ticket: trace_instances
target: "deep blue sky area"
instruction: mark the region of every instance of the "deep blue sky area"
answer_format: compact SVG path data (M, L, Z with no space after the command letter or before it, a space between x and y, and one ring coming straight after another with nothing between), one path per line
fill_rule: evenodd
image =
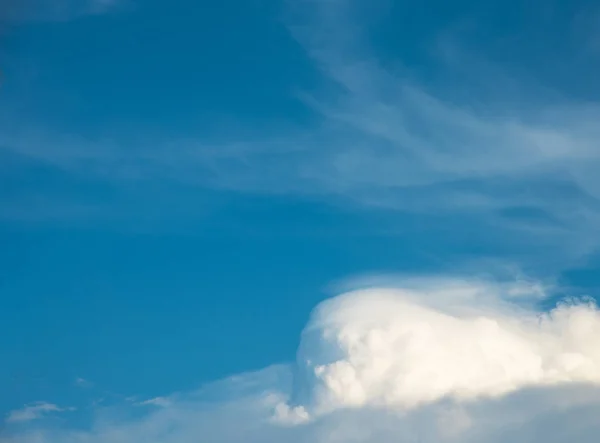
M84 409L97 400L166 395L236 374L294 360L300 334L316 304L335 294L337 284L361 275L466 272L490 275L515 270L596 296L600 182L596 179L598 74L600 55L596 2L429 1L416 5L402 1L225 0L219 1L98 0L38 1L10 16L0 46L3 76L0 85L0 415L40 400Z
M285 109L286 118L299 119L307 118L307 113L294 94L316 82L314 69L307 61L303 50L291 36L285 25L281 3L273 1L243 1L227 0L213 4L179 1L167 6L162 2L151 1L138 4L123 5L120 12L105 16L89 16L63 23L50 22L28 24L16 30L11 38L13 50L21 55L19 62L30 67L30 78L24 79L20 107L26 112L32 112L46 125L75 128L110 137L107 127L143 128L151 131L208 131L219 119L242 118L247 122L277 119Z

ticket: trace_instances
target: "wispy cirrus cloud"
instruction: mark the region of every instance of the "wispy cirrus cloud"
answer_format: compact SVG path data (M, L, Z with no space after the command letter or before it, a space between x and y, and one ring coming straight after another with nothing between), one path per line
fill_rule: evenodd
M42 418L50 414L75 410L72 408L62 408L54 404L45 402L38 402L31 405L27 405L21 409L11 411L6 418L6 422L9 423L28 422Z
M446 29L433 31L437 46L434 55L438 78L447 74L442 86L423 77L403 59L382 55L371 41L372 24L361 23L357 7L362 2L349 0L330 2L303 1L295 3L288 18L289 29L322 75L322 89L305 93L301 98L317 117L310 125L292 124L281 130L275 128L239 138L232 136L206 138L196 134L170 134L149 138L111 136L111 140L92 140L84 136L62 136L17 125L2 131L1 146L24 159L34 160L68 174L110 183L118 188L136 183L175 184L195 188L204 188L254 194L280 194L349 203L359 208L434 215L459 214L498 232L509 232L513 239L542 245L569 257L580 257L596 249L600 218L599 135L600 104L577 99L510 72L478 52L461 49Z
M167 398L163 397L157 397L146 400L135 403L135 405L140 406L151 406L164 407L168 407L172 405L171 401Z

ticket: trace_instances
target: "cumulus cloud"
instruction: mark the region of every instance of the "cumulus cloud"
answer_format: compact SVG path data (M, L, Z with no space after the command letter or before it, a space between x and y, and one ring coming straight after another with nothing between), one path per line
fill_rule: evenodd
M600 331L600 314L592 303L564 303L548 313L540 314L506 302L514 293L523 296L538 296L527 292L531 287L499 287L482 283L440 280L415 289L383 289L352 292L318 306L304 333L298 357L300 372L306 377L304 398L296 408L305 417L347 407L373 406L406 410L450 398L460 402L502 396L520 389L581 383L600 384L600 348L593 339Z
M423 278L406 280L401 286L353 291L325 301L315 309L302 335L296 364L274 366L258 372L238 375L191 393L178 394L145 402L163 407L138 409L134 414L124 406L98 409L91 429L33 429L13 434L9 443L133 443L252 442L383 443L403 441L481 443L512 441L564 442L570 439L592 443L600 430L596 416L600 411L600 346L595 339L600 331L600 313L590 300L562 300L552 311L537 311L531 301L540 298L535 286L467 279Z

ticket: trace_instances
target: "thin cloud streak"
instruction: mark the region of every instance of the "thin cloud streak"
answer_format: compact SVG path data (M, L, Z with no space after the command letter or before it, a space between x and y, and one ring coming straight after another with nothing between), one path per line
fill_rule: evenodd
M45 402L40 402L26 406L23 408L18 410L14 410L9 413L6 419L6 423L28 422L42 418L49 414L75 410L72 408L62 408L54 404Z

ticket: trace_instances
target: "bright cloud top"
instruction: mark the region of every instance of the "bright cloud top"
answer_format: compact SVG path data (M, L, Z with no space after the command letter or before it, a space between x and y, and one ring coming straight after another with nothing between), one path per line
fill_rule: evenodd
M600 333L600 314L592 303L565 303L548 313L542 314L501 301L515 293L537 297L536 287L495 286L479 282L437 281L442 286L405 289L372 289L352 292L326 302L318 307L304 333L298 356L299 371L305 379L300 381L299 405L291 409L296 419L332 411L339 408L370 406L409 409L451 397L459 401L504 395L522 388L578 383L600 384L600 345L596 339Z

